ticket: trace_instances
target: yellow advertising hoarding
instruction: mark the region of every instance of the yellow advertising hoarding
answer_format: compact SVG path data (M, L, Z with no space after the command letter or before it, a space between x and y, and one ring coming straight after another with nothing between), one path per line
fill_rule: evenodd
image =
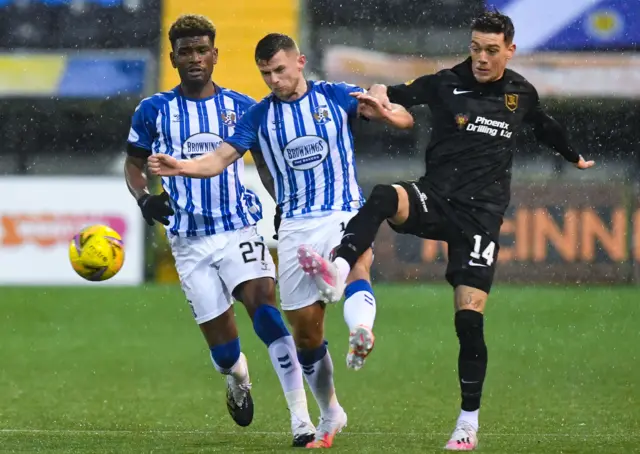
M160 71L159 90L171 89L179 83L178 77L169 60L170 46L168 39L168 31L172 22L182 14L201 14L210 18L217 27L216 46L219 50L219 62L214 71L214 80L221 86L241 92L259 100L269 93L256 67L253 56L257 42L268 33L279 32L297 38L299 6L297 0L279 0L275 2L267 2L260 0L165 0L163 6L160 57Z

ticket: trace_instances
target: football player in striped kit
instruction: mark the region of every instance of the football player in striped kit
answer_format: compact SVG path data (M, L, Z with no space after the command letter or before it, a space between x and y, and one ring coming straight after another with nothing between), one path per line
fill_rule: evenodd
M253 417L253 403L247 361L241 350L232 304L234 298L245 305L258 337L267 345L270 358L281 382L290 412L294 446L304 446L314 439L316 430L309 417L302 372L294 342L275 303L275 267L271 256L255 225L263 216L258 197L243 185L243 161L239 160L223 168L214 178L196 179L179 176L162 177L164 192L160 195L149 195L144 169L150 155L174 156L185 161L212 154L232 134L238 123L255 101L244 95L214 84L211 78L218 54L215 44L215 26L204 16L188 15L179 18L170 28L169 36L172 46L171 60L181 79L179 86L141 101L132 118L125 169L126 180L131 193L137 200L144 217L151 226L155 220L165 225L181 284L194 316L209 346L214 368L227 377L227 408L235 422L243 427L249 425Z
M338 402L333 383L333 366L324 337L323 323L326 298L320 294L314 280L299 267L297 256L301 245L308 244L328 257L334 247L339 244L344 227L365 202L356 178L353 138L349 120L367 112L359 111L357 96L365 90L349 84L306 80L303 73L306 60L291 37L280 34L269 34L256 45L255 59L259 70L272 93L247 111L237 124L234 133L214 152L195 159L185 159L177 155L155 154L150 158L149 167L153 173L167 177L207 178L219 174L239 160L245 151L251 150L257 165L268 169L275 183L275 199L282 214L282 222L278 231L279 282L282 307L293 328L299 359L309 385L321 410L321 416L314 441L306 446L313 448L331 447L335 435L346 425L347 415ZM346 360L349 366L357 370L373 347L374 338L372 331L376 308L369 275L372 253L370 249L351 270L345 292L344 315L350 330L350 350ZM407 128L413 126L413 117L400 106L394 105L379 119Z

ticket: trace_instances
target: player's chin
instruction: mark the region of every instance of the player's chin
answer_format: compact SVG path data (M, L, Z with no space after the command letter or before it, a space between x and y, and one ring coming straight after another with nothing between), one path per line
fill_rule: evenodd
M203 75L200 75L196 76L190 76L184 81L191 86L201 86L205 84L206 82L206 77Z
M190 71L183 75L183 82L187 83L194 86L197 85L201 85L206 83L210 77L205 71Z
M493 78L491 72L487 70L481 70L477 69L479 70L474 70L474 74L473 72L475 78L478 82L483 83L490 82Z

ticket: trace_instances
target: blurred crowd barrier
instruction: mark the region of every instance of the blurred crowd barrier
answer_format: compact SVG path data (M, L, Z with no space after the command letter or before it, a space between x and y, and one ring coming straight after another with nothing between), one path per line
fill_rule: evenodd
M514 196L502 233L497 281L578 283L582 282L629 283L640 279L640 216L639 212L640 138L640 2L628 0L490 0L369 0L365 2L336 0L303 0L214 2L203 0L0 0L0 156L2 160L0 211L0 284L81 284L67 263L66 246L72 234L88 223L108 223L126 237L126 266L117 277L103 285L134 285L145 281L176 282L177 278L162 226L147 228L124 184L122 167L131 114L142 98L179 83L169 60L168 28L178 15L191 12L207 15L217 24L219 61L213 76L217 83L259 99L268 93L252 58L256 42L268 32L283 32L295 37L308 58L307 77L351 82L366 86L374 82L401 83L459 62L466 57L470 20L486 6L496 6L514 19L518 49L511 66L536 85L545 108L566 126L576 149L598 163L590 172L578 172L549 150L535 143L530 131L517 138L513 172ZM415 178L424 173L424 151L431 133L429 108L413 108L417 126L412 131L398 131L373 123L353 122L359 178L365 194L377 183ZM440 243L399 236L384 225L376 242L376 280L442 282L446 249ZM273 252L273 202L267 195L247 153L247 185L262 198L265 218L258 227Z

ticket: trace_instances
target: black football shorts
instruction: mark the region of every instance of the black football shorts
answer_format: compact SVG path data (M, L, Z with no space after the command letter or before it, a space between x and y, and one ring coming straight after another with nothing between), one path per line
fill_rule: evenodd
M445 278L454 288L461 285L477 288L489 294L492 286L499 249L499 237L502 217L484 210L472 208L462 209L434 195L435 194L418 180L395 183L407 191L409 199L409 216L405 223L400 225L389 224L394 231L401 234L408 234L427 239L445 241L448 246L448 261Z

